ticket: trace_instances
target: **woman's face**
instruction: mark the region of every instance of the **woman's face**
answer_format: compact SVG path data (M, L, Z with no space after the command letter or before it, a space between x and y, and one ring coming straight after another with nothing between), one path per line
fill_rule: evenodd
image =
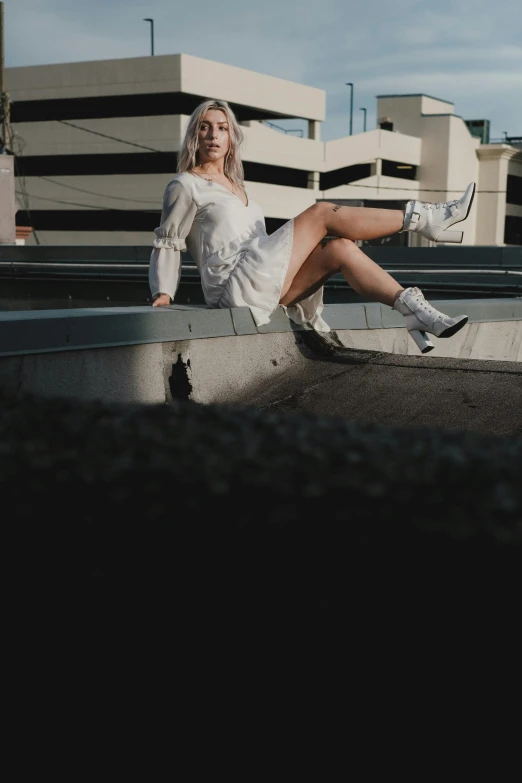
M210 109L205 114L199 131L198 138L199 144L198 148L200 165L205 163L216 162L224 158L229 148L230 141L229 132L229 125L225 114L222 110Z

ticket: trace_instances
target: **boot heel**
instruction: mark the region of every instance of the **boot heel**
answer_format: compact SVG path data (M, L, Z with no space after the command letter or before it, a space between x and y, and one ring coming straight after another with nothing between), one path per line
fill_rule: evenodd
M432 350L434 347L433 343L430 340L426 332L414 329L408 332L415 342L421 353L426 353Z
M441 233L436 241L439 242L453 243L458 244L462 243L463 237L463 231L458 231L446 230Z

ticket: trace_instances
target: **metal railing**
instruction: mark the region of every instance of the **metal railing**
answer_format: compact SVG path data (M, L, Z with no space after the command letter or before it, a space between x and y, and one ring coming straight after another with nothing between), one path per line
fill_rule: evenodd
M39 307L56 307L56 301L64 301L67 306L79 306L77 302L106 303L147 303L150 299L148 280L150 246L2 246L0 250L0 309L23 309L20 305L37 302ZM374 247L363 248L368 255L397 279L404 287L418 285L427 294L440 294L452 298L495 296L508 297L522 297L522 246L490 247ZM204 303L198 269L188 254L182 254L181 280L176 302ZM346 302L361 300L338 273L325 283L325 301Z
M501 138L495 137L497 138L490 138L489 141L490 144L498 144L502 143L509 144L517 146L522 144L522 136L505 136Z
M302 138L303 136L303 130L301 129L287 129L272 122L267 120L264 121L264 125L265 124L278 130L286 134L291 133L299 133Z

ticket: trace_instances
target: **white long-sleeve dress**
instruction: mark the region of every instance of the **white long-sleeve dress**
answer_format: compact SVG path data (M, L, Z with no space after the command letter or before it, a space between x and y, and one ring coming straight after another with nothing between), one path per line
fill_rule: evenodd
M176 176L167 186L164 194L161 225L156 229L149 269L149 283L153 298L159 293L167 293L173 300L178 287L181 271L181 252L188 249L199 270L205 301L211 308L249 307L258 326L269 323L271 315L278 306L291 254L293 238L293 219L287 222L271 235L267 235L263 213L259 205L248 197L247 206L225 186L184 171ZM300 324L308 324L316 330L328 332L330 328L321 317L323 309L323 287L294 306L284 308L290 318Z

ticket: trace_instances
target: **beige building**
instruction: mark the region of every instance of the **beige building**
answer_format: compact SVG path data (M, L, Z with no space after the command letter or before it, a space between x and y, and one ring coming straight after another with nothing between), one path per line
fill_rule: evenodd
M321 123L325 119L326 96L323 90L183 54L6 69L6 85L12 101L13 146L17 159L17 224L35 228L27 243L62 244L144 245L151 243L158 221L164 187L176 171L176 157L190 113L205 98L227 99L246 133L243 154L248 191L264 210L269 232L319 199L392 207L411 198L440 201L460 196L470 180L477 181L476 207L464 226L464 244L489 245L522 244L522 150L509 144L480 144L449 102L424 95L393 95L377 97L379 128L328 142L321 141ZM279 130L278 122L295 118L307 120L308 137L301 137Z

